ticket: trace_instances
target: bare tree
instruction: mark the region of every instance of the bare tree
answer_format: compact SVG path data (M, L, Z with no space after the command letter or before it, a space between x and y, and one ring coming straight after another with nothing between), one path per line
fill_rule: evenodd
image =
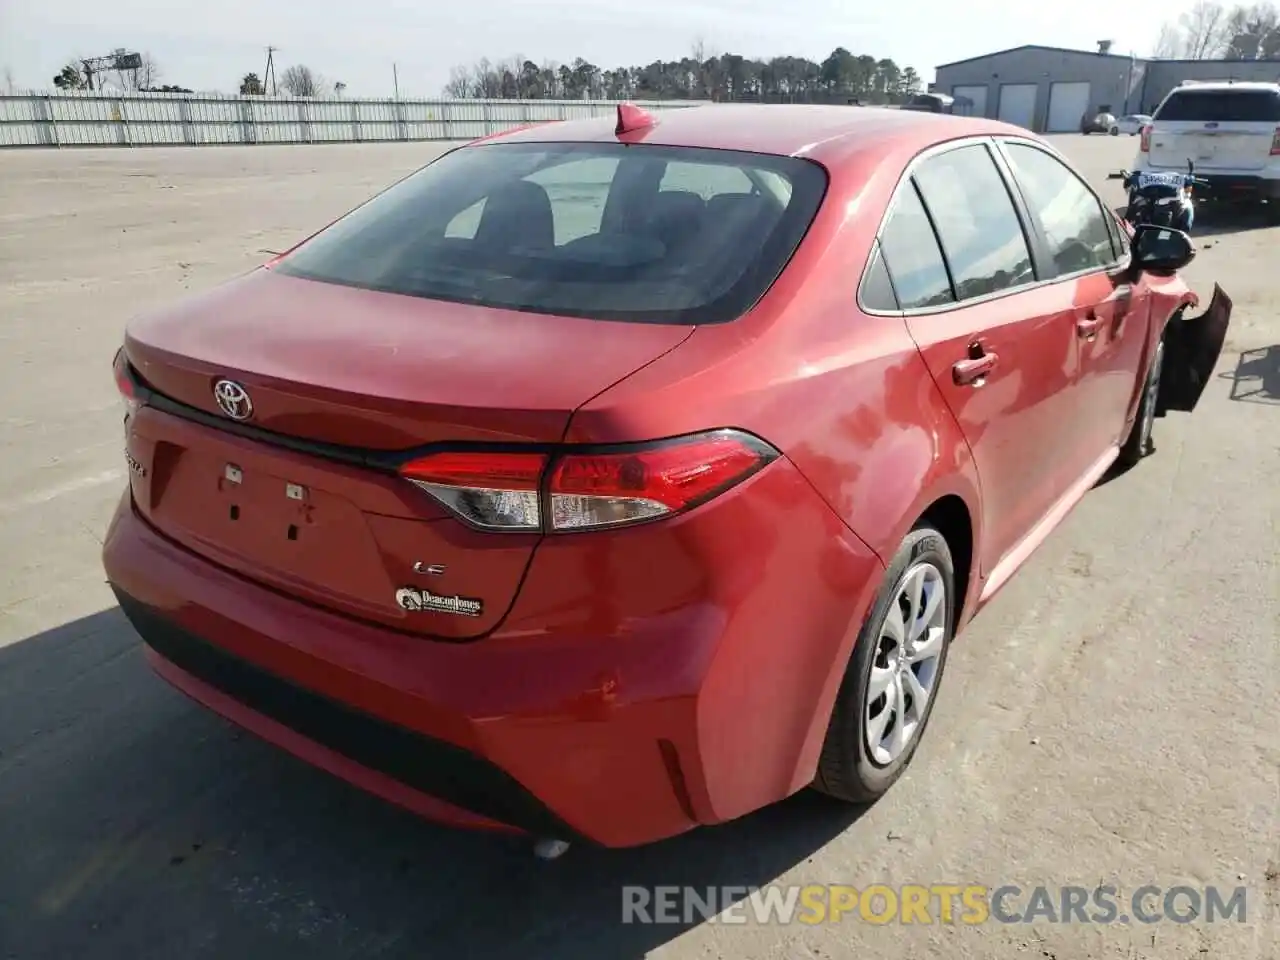
M1182 51L1183 45L1182 33L1175 24L1167 22L1162 25L1152 56L1157 59L1173 59L1178 57Z
M3 72L3 92L8 95L13 95L17 92L14 75L11 66L5 65Z
M158 85L162 75L162 71L155 57L147 51L141 54L141 65L134 73L134 78L137 89L142 90L152 89Z
M1264 1L1248 6L1238 6L1232 10L1228 18L1226 56L1235 59L1274 59L1280 49L1280 13L1272 3Z
M450 78L444 89L444 95L449 98L464 99L472 96L473 83L470 69L464 66L454 66L450 72Z
M1228 41L1228 15L1223 5L1212 0L1200 0L1180 18L1184 43L1182 52L1185 58L1198 60L1218 58L1224 52Z
M298 64L287 68L281 73L280 84L287 92L296 97L317 97L325 86L323 79L319 75L306 65Z
M134 92L150 90L158 87L162 75L162 71L155 57L148 52L140 54L141 60L138 68L123 70L118 69L114 71L115 81L121 90L127 92Z

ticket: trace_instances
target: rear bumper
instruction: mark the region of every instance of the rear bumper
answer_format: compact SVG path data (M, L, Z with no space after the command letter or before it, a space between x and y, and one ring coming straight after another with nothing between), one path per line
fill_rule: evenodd
M384 793L392 782L410 790L394 797L430 816L468 826L523 829L540 835L572 839L576 834L509 775L476 755L448 743L383 720L303 688L227 652L182 628L165 614L116 588L115 592L122 610L147 645L149 659L158 673L199 702L323 767L346 758L376 777ZM421 803L410 799L413 792L428 794L435 803ZM338 771L350 778L353 768Z
M1262 199L1280 199L1280 180L1248 175L1221 175L1196 173L1209 182L1205 185L1196 185L1197 192L1202 191L1210 199L1219 199L1237 197L1246 197Z
M1208 173L1197 170L1196 176L1204 179L1208 183L1194 187L1197 196L1202 196L1207 199L1228 199L1239 197L1280 200L1280 180L1251 174ZM1185 172L1185 166L1176 168L1150 167L1143 168L1153 171L1169 170L1175 172Z
M625 589L608 596L611 579L633 576L606 550L588 559L599 566L584 632L573 630L565 613L567 596L552 595L568 569L549 547L533 567L503 630L473 644L424 640L327 612L246 580L167 540L137 515L126 492L104 544L104 567L123 609L143 639L155 670L194 699L290 752L375 794L436 819L469 826L507 828L618 847L645 843L752 811L810 783L843 666L884 569L873 553L843 527L785 460L750 480L719 513L746 538L773 537L766 554L725 545L741 562L724 572L731 598L695 593L682 606L657 615L627 616ZM762 528L743 527L752 512L760 524L762 504L787 504ZM647 555L632 541L617 556Z

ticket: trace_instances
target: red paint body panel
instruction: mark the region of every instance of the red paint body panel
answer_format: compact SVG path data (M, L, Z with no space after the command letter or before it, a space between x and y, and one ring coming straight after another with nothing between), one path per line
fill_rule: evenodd
M450 638L467 638L485 633L501 621L515 595L539 536L515 533L499 537L460 525L429 497L399 478L266 446L144 406L132 419L126 443L128 454L148 472L131 480L138 511L169 537L221 566L312 603L327 605L351 615L410 632ZM448 587L461 596L482 596L488 601L482 617L466 618L434 613L411 617L394 602L394 592L408 580L414 563L425 558L449 566ZM286 483L300 484L307 489L307 502L296 502L283 495ZM241 469L242 483L227 484L223 469L230 464ZM296 539L288 538L288 527L296 528Z
M435 797L387 773L375 751L345 750L273 718L304 694L359 712L393 735L406 730L495 770L564 829L612 847L639 844L743 815L810 784L850 651L903 536L939 500L962 505L973 538L962 624L1070 509L1133 421L1146 365L1168 316L1192 296L1181 280L1094 274L911 319L863 314L855 294L883 215L905 167L921 150L954 137L1027 134L994 121L899 111L846 108L729 107L663 111L652 125L621 134L628 142L724 148L809 157L828 171L827 196L786 269L756 304L732 323L690 326L570 319L372 292L259 271L129 328L124 352L149 388L202 414L143 405L127 423L127 449L135 469L105 541L104 565L113 588L172 629L166 642L196 658L151 653L158 672L194 698L288 750L395 803L463 826L504 826L448 800L455 785L443 774ZM779 452L765 468L688 512L626 527L569 533L492 533L469 527L399 475L218 428L212 384L232 376L253 395L255 426L297 439L391 453L438 442L563 446L646 442L725 427L753 433ZM479 617L401 609L394 596L419 561L443 566L438 591L484 600ZM509 132L506 142L617 141L612 119ZM1000 359L981 387L956 385L952 370L977 342ZM210 681L230 670L258 677L257 706ZM281 683L298 693L268 702L261 691ZM198 676L196 651L219 664ZM287 483L306 488L303 501L284 497Z
M157 674L197 702L269 742L311 764L434 822L469 829L514 832L510 827L475 815L406 787L394 779L359 766L341 755L301 736L289 728L247 708L234 699L177 667L152 650L147 650L147 659Z
M112 584L197 635L273 674L377 716L471 750L508 771L576 830L608 846L626 846L738 816L801 789L810 780L835 691L832 664L847 656L883 570L877 557L849 533L787 460L779 461L724 497L674 521L598 535L585 550L571 538L550 538L537 552L527 581L502 630L474 645L432 643L317 609L213 567L155 532L124 497L105 542L104 562ZM663 760L659 740L674 744L694 817L688 817ZM314 750L310 759L385 796L379 778L335 766ZM195 689L171 670L169 679L196 695ZM217 707L237 719L234 706Z
M1079 396L1074 412L1084 429L1081 470L1099 450L1123 441L1140 396L1141 377L1135 377L1135 371L1144 371L1155 339L1149 334L1159 330L1159 324L1152 324L1152 296L1149 282L1133 284L1123 275L1096 274L1077 282L1079 299L1087 304L1077 315L1085 321L1098 323L1092 339L1076 336L1080 351Z
M217 414L212 387L218 377L235 376L254 396L256 425L295 437L372 449L397 450L439 440L558 442L575 407L686 339L689 328L644 324L617 324L491 309L357 289L287 277L263 268L167 311L131 322L124 347L130 360L153 389L200 410ZM589 358L589 363L566 362L566 358Z

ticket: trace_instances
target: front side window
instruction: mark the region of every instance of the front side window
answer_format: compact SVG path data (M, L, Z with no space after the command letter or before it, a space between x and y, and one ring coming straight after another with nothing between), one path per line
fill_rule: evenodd
M1037 220L1048 243L1055 277L1109 266L1117 259L1112 234L1107 225L1107 216L1096 195L1063 163L1045 151L1023 144L1007 143L1005 147L1013 172L1033 217Z
M525 311L611 320L692 324L727 322L744 313L768 290L803 238L826 193L826 175L821 167L803 159L729 151L611 143L498 143L457 149L410 176L302 245L273 268L286 275L412 296Z
M925 160L913 176L932 217L955 284L957 299L962 301L1016 287L1035 279L1030 253L1018 216L1002 177L985 145L977 144L954 149Z

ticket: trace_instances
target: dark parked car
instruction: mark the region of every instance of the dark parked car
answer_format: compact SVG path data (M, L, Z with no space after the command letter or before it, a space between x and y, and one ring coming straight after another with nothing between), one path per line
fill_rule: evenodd
M740 816L809 786L856 803L879 798L908 765L934 707L952 637L989 601L1112 464L1142 459L1160 413L1193 408L1223 344L1230 303L1218 296L1202 319L1184 316L1197 299L1176 272L1194 254L1187 236L1169 230L1131 234L1060 154L1027 131L995 121L843 107L721 106L546 125L453 150L261 269L130 325L116 360L130 477L104 543L105 572L158 672L191 697L278 745L393 802L451 822L627 847Z
M955 111L955 99L948 95L933 93L914 95L901 109L914 111L951 114Z
M1107 108L1099 111L1087 113L1081 118L1081 133L1087 135L1095 133L1109 134L1118 121Z

